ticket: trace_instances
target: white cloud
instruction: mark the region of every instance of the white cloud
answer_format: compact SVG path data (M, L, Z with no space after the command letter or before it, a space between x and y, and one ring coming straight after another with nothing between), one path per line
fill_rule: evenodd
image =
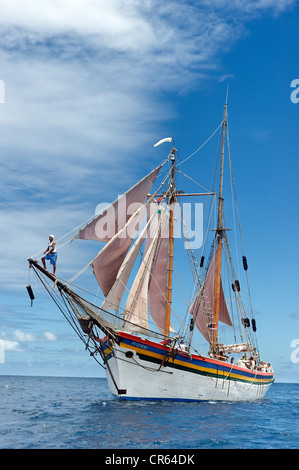
M236 16L243 18L243 19L248 17L248 15L254 17L262 13L277 15L294 6L297 0L280 0L279 2L275 0L253 0L249 1L245 0L201 0L200 4L215 11L221 12L222 16L230 16L232 13Z
M20 347L19 346L19 342L10 340L2 339L0 340L4 348L4 353L10 351L21 351Z
M34 334L30 333L25 333L22 331L18 329L19 330L15 330L12 335L13 339L17 341L18 342L32 342L36 340L36 338Z
M145 47L152 35L151 30L146 20L141 17L138 11L141 5L139 1L135 2L119 0L112 0L108 2L89 0L43 0L38 2L30 1L16 0L13 5L7 1L3 1L1 6L2 12L2 24L8 26L12 24L20 29L25 28L32 32L29 38L32 42L37 41L45 35L73 34L75 32L89 37L90 41L95 40L99 43L109 44L109 47L119 49L138 48Z
M50 332L51 331L46 331L40 335L35 334L31 333L27 333L19 329L17 329L11 333L1 332L0 336L0 340L2 345L4 344L4 349L7 351L21 351L20 343L46 342L54 342L58 340L57 336Z
M43 337L44 337L46 341L51 342L57 341L57 336L52 333L47 331L48 332L44 332Z
M236 41L244 31L244 23L249 11L252 15L262 12L282 11L294 3L290 0L279 2L264 0L250 2L237 0L189 2L142 0L112 0L108 2L91 0L66 0L14 1L2 0L0 7L0 25L3 31L0 42L1 74L6 86L6 103L0 110L3 145L7 152L4 157L10 182L14 167L27 165L27 173L41 177L47 189L52 188L45 175L52 176L54 168L58 186L73 179L78 180L77 173L87 178L93 170L92 165L112 161L121 161L120 150L126 157L139 148L141 143L154 140L153 133L161 120L171 118L170 110L159 102L156 93L164 89L181 90L200 83L211 71L216 71L219 53ZM15 159L13 163L8 153L13 146Z

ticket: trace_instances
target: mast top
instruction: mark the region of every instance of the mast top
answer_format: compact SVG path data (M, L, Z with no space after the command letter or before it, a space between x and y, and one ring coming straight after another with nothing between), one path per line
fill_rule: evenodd
M223 132L222 133L222 141L221 162L220 177L219 192L218 201L219 199L218 210L217 233L220 238L223 238L224 231L223 222L223 185L224 163L224 153L225 139L225 135L227 123L227 102L224 107L224 111L222 127Z

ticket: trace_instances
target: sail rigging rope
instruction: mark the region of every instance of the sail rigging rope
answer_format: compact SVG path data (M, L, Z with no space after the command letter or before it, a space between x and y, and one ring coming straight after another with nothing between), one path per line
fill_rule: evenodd
M221 121L220 125L219 125L206 141L198 148L196 150L177 165L178 166L184 163L197 153L198 151L202 149L223 125L223 121Z
M104 366L98 360L95 356L96 349L98 348L94 344L94 351L91 350L89 343L90 338L86 341L83 334L81 332L75 319L66 302L66 300L63 295L63 291L59 291L60 293L60 297L50 285L50 283L46 281L36 269L34 269L34 273L45 288L56 305L63 315L80 339L85 345L85 348L89 350L90 353L94 358L99 365L104 368Z
M196 184L207 191L208 192L212 192L212 191L201 184L188 175L182 172L181 170L177 169L177 172L181 173L184 176L189 179Z
M58 243L65 239L70 235L77 232L81 227L83 227L93 220L97 215L95 216L94 214L87 219L87 220L76 227L72 229L72 230L65 234L56 241L57 247L57 249L60 249L66 245L74 240L74 236L68 239L63 243L58 246ZM43 248L29 258L34 259L37 261L40 260L44 252L44 249ZM161 177L162 176L166 173L167 175L165 179L164 179L159 188L161 188L165 183L165 182L168 178L169 173L169 169L164 172L157 176L157 177ZM162 160L162 161L157 167L161 166L161 168L168 162L169 158L168 157ZM84 272L85 268L83 268ZM157 190L156 193L154 194L157 194Z
M244 258L245 255L243 237L241 227L239 211L237 198L236 189L234 178L232 166L232 161L231 157L229 140L228 125L226 127L227 140L228 150L229 160L231 179L231 185L233 189L232 194L233 192L232 197L234 195L237 213L238 219L238 223L242 248L242 253ZM245 272L247 285L249 304L250 308L251 318L253 318L253 311L251 297L250 287L249 282L248 271L246 270ZM257 339L256 335L253 335L253 342L255 345L258 352L258 346Z
M167 181L169 177L170 170L169 169L166 176L157 189L154 193L147 201L145 204L145 206L153 200L156 194L158 194L161 189L165 184ZM71 278L65 283L69 284L67 283L72 283L75 279L85 272L92 264L94 260L94 259L88 263ZM134 215L133 213L132 218ZM69 240L72 241L73 239Z
M230 167L231 182L232 200L234 194L236 206L243 253L244 256L244 248L242 235L237 201L235 184L232 170L232 166L229 143L228 126L226 126L227 141ZM220 124L210 136L202 145L186 158L175 166L177 171L190 180L208 191L209 190L189 176L185 174L179 169L177 167L187 161L206 145L223 125L223 120ZM68 321L85 344L87 349L89 340L86 342L77 326L72 325L75 319L69 309L69 307L66 302L70 303L66 296L66 300L60 291L64 306L68 312L69 316L72 320L71 322L63 312L62 306L55 300L54 300ZM165 177L160 185L153 195L151 195L146 204L154 198L169 179L171 170L171 167L157 176L161 177ZM170 307L173 314L181 325L179 331L184 327L185 333L185 337L189 336L190 340L190 345L193 338L193 333L189 333L187 330L187 326L186 319L182 322L173 310L173 304ZM95 216L90 217L87 221L75 228L59 239L58 238L57 243L64 239L76 231L81 227L87 224L92 220L96 218L98 214ZM92 260L72 277L67 281L65 285L70 284L86 270L94 262ZM198 267L193 266L193 270L195 274L195 278L196 282L194 288L196 293L203 284L197 271ZM211 208L208 221L208 229L209 229L215 204L217 198L216 191L213 199L211 202ZM251 315L253 316L249 286L248 275L247 270L246 272L247 283L250 303ZM59 246L59 249L75 239L72 237ZM202 252L204 252L208 234L208 230L207 229L205 236ZM235 233L235 238L236 236L235 217L234 204L233 205L233 214ZM53 289L47 288L50 295L54 299L53 293L54 295ZM161 292L161 289L151 272L150 274L153 280L157 285ZM161 165L163 166L166 162L170 163L169 154L168 156ZM237 292L235 292L237 304L241 301ZM244 308L243 303L240 309L241 317L243 316ZM232 262L229 251L227 250L227 255L231 264ZM168 191L165 192L164 199L170 192L170 187L168 187ZM228 249L228 243L225 233L224 239ZM205 269L207 270L211 259L211 255ZM245 334L246 336L251 333L244 328ZM33 258L42 253L42 250L32 257ZM163 292L163 296L167 302L165 294ZM186 235L185 240L190 241ZM190 313L188 308L186 316ZM182 289L183 295L187 294ZM233 277L234 275L233 269L231 273ZM239 271L239 263L237 263L238 269ZM149 269L147 265L146 267L147 271ZM225 379L225 380L229 377L230 373ZM192 264L190 261L191 268L192 270ZM194 348L195 343L191 346ZM236 240L236 248L237 246L237 238ZM180 279L178 278L178 282L180 283ZM124 287L128 290L127 286ZM70 306L72 308L71 303Z

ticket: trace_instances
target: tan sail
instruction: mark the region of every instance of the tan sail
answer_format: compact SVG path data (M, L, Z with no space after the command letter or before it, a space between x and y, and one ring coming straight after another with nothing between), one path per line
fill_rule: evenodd
M107 242L113 238L115 234L119 232L125 225L131 216L133 211L129 209L134 204L142 204L151 188L159 172L161 165L160 165L126 192L99 214L81 230L76 234L74 238L102 241Z
M166 318L167 294L167 283L168 263L169 241L169 215L165 210L164 218L161 222L161 236L158 243L151 270L151 276L149 286L148 300L150 313L157 327L161 333L164 333ZM171 325L169 330L174 331Z
M213 337L213 332L216 328L214 320L214 310L215 288L216 271L217 259L215 255L212 261L206 277L204 285L200 290L195 299L190 310L191 313L195 321L197 327L206 340L211 344ZM232 327L232 323L228 311L224 295L222 283L220 278L220 291L219 314L219 321L220 321Z
M115 281L112 287L106 297L101 308L118 311L120 303L123 296L132 270L137 257L149 229L152 226L154 218L157 218L157 211L149 219L146 225L135 242L130 249L127 256L123 262L119 270Z
M148 328L148 311L147 307L148 303L148 287L150 276L150 271L156 247L159 239L158 240L158 234L152 241L151 245L150 245L138 271L132 286L125 306L124 319L143 328ZM130 325L130 330L138 331L138 329Z
M93 272L96 279L103 292L104 296L106 296L114 284L119 270L131 245L133 239L137 232L146 212L145 206L141 206L129 220L122 230L119 231L104 247L94 259L92 263Z
M145 255L129 294L125 309L124 318L130 322L138 325L144 328L147 323L148 314L149 312L156 326L161 333L164 334L166 314L166 304L167 306L166 291L168 264L169 230L168 232L169 214L165 209L161 208L154 215L150 231L148 228L145 250ZM169 325L170 331L174 332L172 325ZM134 331L137 331L135 327Z

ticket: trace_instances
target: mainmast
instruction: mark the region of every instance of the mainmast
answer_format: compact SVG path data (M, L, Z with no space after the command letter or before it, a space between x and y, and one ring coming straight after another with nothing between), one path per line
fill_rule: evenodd
M212 346L215 352L217 350L218 336L219 311L220 307L221 272L222 252L223 240L225 229L223 226L223 183L224 161L224 156L225 136L227 121L226 123L227 115L227 104L225 104L222 128L222 145L221 158L220 181L219 189L218 206L218 213L217 230L216 228L217 236L216 268L215 281L214 311L213 314L213 327Z
M174 235L174 206L176 194L175 179L175 157L176 149L177 148L173 147L170 153L171 159L171 176L169 194L170 213L169 228L169 256L168 271L167 294L166 316L165 325L165 336L169 336L170 328L170 316L171 312L172 292L172 286L173 264Z

